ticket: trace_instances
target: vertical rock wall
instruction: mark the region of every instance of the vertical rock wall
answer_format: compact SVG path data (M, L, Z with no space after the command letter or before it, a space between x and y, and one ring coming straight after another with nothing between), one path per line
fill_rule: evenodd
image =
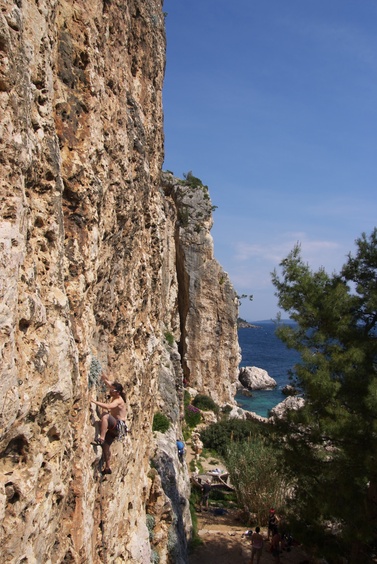
M185 382L189 386L195 388L200 392L209 395L219 404L232 403L236 392L235 385L238 378L238 368L240 356L237 333L238 299L227 274L215 258L213 240L210 233L213 222L213 208L207 186L189 173L186 181L180 181L168 173L164 173L162 180L166 195L171 197L175 203L177 211L177 220L175 234L177 258L177 273L179 288L178 296L181 328L180 349Z
M180 243L178 200L160 188L160 172L163 156L162 89L165 60L165 34L161 0L66 0L0 0L0 355L0 538L3 562L121 562L148 563L153 556L152 549L160 555L160 562L185 562L184 535L189 535L190 521L187 506L178 500L188 495L187 468L179 465L172 443L180 429L183 373L204 390L209 390L210 361L205 359L207 372L186 353L196 351L195 316L214 304L197 302L206 294L205 285L220 276L216 269L195 271L197 294L184 282L192 265L180 257L189 247ZM101 449L92 445L99 414L90 405L90 397L106 399L94 379L98 365L110 371L126 388L130 433L125 444L115 442L112 448L112 475L103 479L100 472ZM221 334L215 345L227 344L235 323L230 309L225 315L220 302L233 297L229 290L218 295L217 309L204 314L205 319L215 315ZM229 382L238 362L233 353L218 367L226 381L215 389L219 400L229 400ZM154 412L166 411L172 423L170 439L155 437L151 429ZM147 513L153 517L158 534L152 548ZM151 459L158 460L158 474L151 466ZM169 345L171 335L181 346Z

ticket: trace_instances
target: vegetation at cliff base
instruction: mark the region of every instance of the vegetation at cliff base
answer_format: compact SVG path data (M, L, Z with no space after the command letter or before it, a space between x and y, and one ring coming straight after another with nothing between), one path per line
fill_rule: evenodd
M204 429L201 433L201 439L205 448L212 449L214 450L222 456L226 455L231 445L237 443L249 442L260 436L263 431L262 425L258 422L246 420L233 419L227 419L213 424Z
M201 421L201 413L199 409L191 404L188 404L185 408L185 421L188 427L192 429L196 427Z
M272 278L280 306L298 324L278 327L278 335L287 346L300 352L302 359L294 371L297 386L304 390L305 406L297 411L292 411L279 425L280 445L284 444L284 460L287 477L295 482L294 496L289 500L287 508L290 520L298 537L305 543L323 547L324 554L330 562L333 554L346 556L349 563L369 562L377 541L376 529L377 523L377 317L377 228L368 236L364 234L357 240L355 256L350 255L339 273L327 274L323 268L313 271L302 261L300 247L296 246L280 264L281 274L274 272Z
M289 485L279 460L279 450L272 440L274 430L272 426L255 421L235 419L225 419L209 426L201 432L201 438L205 447L218 453L222 458L230 476L230 481L234 488L238 507L242 508L245 512L245 524L249 525L254 523L267 524L268 509L272 506L279 510L284 507L284 499Z
M239 507L247 508L254 517L256 523L265 523L270 508L275 507L279 513L284 506L284 499L287 494L289 485L278 459L278 451L261 437L255 437L250 441L234 442L229 445L225 458L227 468L231 477L231 481L235 488Z
M216 413L220 412L219 411L219 407L212 398L204 394L197 394L193 400L192 403L193 405L203 411L212 411Z

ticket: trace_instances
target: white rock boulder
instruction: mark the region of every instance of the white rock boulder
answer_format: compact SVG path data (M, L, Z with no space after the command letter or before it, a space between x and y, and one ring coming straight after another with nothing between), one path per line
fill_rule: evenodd
M272 377L270 377L267 371L263 369L256 367L241 367L239 373L239 380L244 387L250 390L255 390L270 389L276 387L277 383Z
M271 409L270 416L274 418L280 419L284 417L286 412L290 410L296 410L301 409L304 405L305 401L302 397L292 396L288 396L285 400L281 402L273 408Z

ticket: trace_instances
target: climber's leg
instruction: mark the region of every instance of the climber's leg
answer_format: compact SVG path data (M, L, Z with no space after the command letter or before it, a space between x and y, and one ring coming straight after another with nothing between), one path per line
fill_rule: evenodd
M103 444L103 450L104 464L105 462L104 469L104 473L109 473L111 472L110 467L110 459L111 455L110 450L110 445L105 441Z
M104 466L103 473L107 474L111 474L110 463L110 458L111 456L110 451L110 447L117 435L117 429L116 431L117 424L117 420L111 415L107 414L106 423L103 429L106 434L102 435L102 420L101 423L101 438L104 437L104 441L102 444L103 450Z
M101 422L100 437L101 441L104 441L109 425L109 420L110 414L108 413L104 414L103 414L101 418Z

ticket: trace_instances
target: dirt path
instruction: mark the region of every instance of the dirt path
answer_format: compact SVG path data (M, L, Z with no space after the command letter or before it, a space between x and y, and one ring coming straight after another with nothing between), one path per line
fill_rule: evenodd
M244 536L247 529L237 518L238 510L228 509L226 514L218 515L213 512L216 507L213 502L208 511L197 512L198 524L198 533L203 543L192 552L189 558L189 564L250 564L251 552L250 540ZM283 551L280 557L281 564L305 564L311 562L300 547L293 547L289 552ZM270 544L266 539L259 564L274 564L275 560L270 552ZM189 443L186 447L186 460L188 465L194 456ZM205 472L214 468L207 460L201 457L200 461ZM267 530L262 528L261 532L267 540ZM223 465L218 462L217 466L225 469Z
M231 512L225 517L215 517L210 511L207 516L198 516L199 534L203 544L195 549L189 558L189 564L250 564L251 550L250 541L244 535L246 529L237 522ZM289 552L283 551L280 556L280 560L281 564L296 564L309 563L310 561L305 553L298 547L293 547ZM274 564L275 561L270 552L270 544L266 539L259 564ZM267 531L262 529L263 536L267 539Z

